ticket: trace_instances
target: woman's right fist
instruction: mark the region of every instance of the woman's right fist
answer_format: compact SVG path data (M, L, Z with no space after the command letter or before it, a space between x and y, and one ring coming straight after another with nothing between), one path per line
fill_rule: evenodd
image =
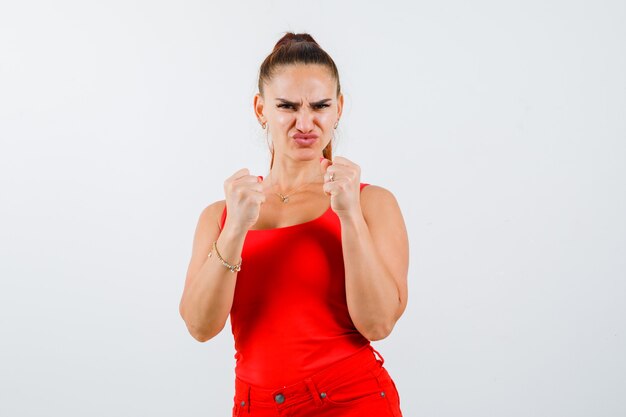
M246 231L256 223L258 219L261 205L265 202L265 195L263 191L261 177L250 175L248 168L243 168L236 172L224 182L224 188L227 211L227 215L226 224Z

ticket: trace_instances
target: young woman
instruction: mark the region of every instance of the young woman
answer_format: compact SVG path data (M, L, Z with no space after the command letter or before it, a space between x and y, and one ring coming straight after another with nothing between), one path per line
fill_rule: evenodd
M224 184L225 200L215 202L201 211L179 310L192 337L204 343L222 331L229 315L236 347L235 386L233 416L352 416L401 417L400 398L394 382L383 365L384 359L369 343L388 337L407 304L408 238L403 218L394 195L383 187L361 183L359 166L345 157L332 157L333 137L342 113L343 96L335 63L310 35L286 33L261 65L254 110L262 128L267 131L272 159L266 176L252 175L245 167L227 178Z

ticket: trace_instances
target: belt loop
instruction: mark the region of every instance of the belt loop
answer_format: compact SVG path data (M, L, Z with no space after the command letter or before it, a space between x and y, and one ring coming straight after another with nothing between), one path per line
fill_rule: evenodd
M380 357L381 367L384 363L384 359L380 353L370 345L371 348L373 352L374 352Z
M318 406L320 406L323 404L319 394L313 382L310 378L306 378L304 381L313 396L315 401Z

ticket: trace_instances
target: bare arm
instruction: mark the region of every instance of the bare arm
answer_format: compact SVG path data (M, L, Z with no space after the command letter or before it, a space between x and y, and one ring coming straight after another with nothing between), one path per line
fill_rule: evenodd
M208 255L211 250L213 241L217 240L217 246L223 258L230 263L235 263L239 261L246 233L225 225L224 231L220 233L218 222L225 204L221 201L212 204L204 209L200 215L196 229L193 243L192 256L188 267L183 294L179 306L179 311L190 333L197 341L204 342L219 334L224 327L232 306L236 281L237 272L231 272L226 268L213 256L208 259Z
M370 340L379 340L387 337L406 308L408 293L407 283L408 265L408 238L403 218L396 200L392 193L381 187L370 185L361 190L361 212L341 218L342 243L346 278L346 290L348 307L352 320L359 331Z

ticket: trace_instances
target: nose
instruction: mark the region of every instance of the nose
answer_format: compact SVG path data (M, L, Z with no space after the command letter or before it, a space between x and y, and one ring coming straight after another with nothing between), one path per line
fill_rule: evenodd
M300 131L304 133L308 133L308 132L312 131L315 125L315 116L314 112L309 109L305 109L303 105L296 113L296 128Z

